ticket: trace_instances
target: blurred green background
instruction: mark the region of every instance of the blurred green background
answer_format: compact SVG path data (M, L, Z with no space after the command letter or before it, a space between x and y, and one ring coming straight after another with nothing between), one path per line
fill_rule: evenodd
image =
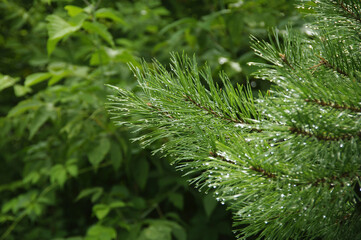
M170 52L183 52L196 56L200 64L208 63L215 77L222 71L226 72L233 82L243 84L249 81L255 91L267 89L269 85L249 76L254 70L247 62L258 61L249 46L250 34L262 39L267 38L267 28L274 27L284 29L288 22L299 23L300 19L294 11L293 0L118 0L0 0L0 239L36 239L109 240L113 239L132 240L200 240L233 239L231 215L224 206L218 204L210 194L203 194L188 185L187 178L170 166L171 159L165 159L150 152L162 143L160 142L145 150L130 140L138 135L121 126L114 126L106 112L107 95L114 93L104 85L111 84L138 92L136 81L127 64L138 66L142 59L150 63L153 58L165 64L169 61Z

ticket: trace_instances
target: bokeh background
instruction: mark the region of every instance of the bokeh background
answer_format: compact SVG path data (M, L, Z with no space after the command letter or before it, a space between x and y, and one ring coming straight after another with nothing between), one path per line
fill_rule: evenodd
M269 28L276 27L284 30L289 23L300 27L302 20L295 11L294 1L285 0L102 0L0 0L0 240L6 239L109 240L115 239L128 240L204 240L233 239L231 214L213 199L212 194L199 192L187 183L187 177L170 165L172 159L163 158L158 154L153 155L152 150L162 145L160 141L145 149L131 139L137 138L137 133L121 126L114 126L106 111L107 95L114 93L104 84L110 84L138 92L137 83L128 65L139 67L142 60L151 63L153 58L164 64L168 64L171 52L183 52L189 55L195 55L200 65L207 63L211 67L215 80L220 72L225 72L235 84L250 84L255 93L266 90L270 85L250 76L255 69L246 63L263 60L256 57L249 45L250 34L262 39L267 39Z

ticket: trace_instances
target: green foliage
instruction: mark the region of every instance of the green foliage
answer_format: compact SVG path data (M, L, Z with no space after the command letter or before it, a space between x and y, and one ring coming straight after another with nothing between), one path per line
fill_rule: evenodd
M144 62L142 67L134 67L133 71L137 77L142 94L115 87L118 95L110 97L109 110L115 122L133 127L143 133L136 139L146 146L160 139L166 140L155 151L173 159L173 164L190 176L194 185L205 192L212 191L217 200L223 204L227 203L234 215L234 223L239 239L360 239L361 203L361 167L360 141L361 135L360 107L361 79L360 52L361 2L353 0L304 1L300 8L310 15L311 23L305 26L304 32L293 30L273 30L268 42L253 37L252 45L258 55L269 62L250 64L259 68L255 75L273 83L271 90L254 98L250 86L233 85L226 75L221 74L219 84L214 80L210 67L198 68L196 60L183 55L173 54L170 66L166 67L155 61L153 65ZM208 212L213 206L205 205Z
M288 19L296 19L291 13L292 6L285 1L207 1L175 1L143 0L139 1L13 0L0 2L0 196L0 239L135 239L232 239L231 223L225 209L209 196L204 198L187 184L168 164L168 160L152 155L151 150L158 149L164 140L159 140L144 150L129 140L140 136L138 132L130 132L127 128L114 126L105 109L106 96L112 92L104 84L110 84L136 92L136 82L127 64L141 68L140 58L149 59L155 57L164 63L168 61L170 51L181 51L197 54L201 62L206 62L215 67L210 75L217 76L220 71L225 70L234 81L244 82L254 67L244 64L257 58L251 53L248 41L249 32L261 38L266 36L265 28L271 25L283 25Z

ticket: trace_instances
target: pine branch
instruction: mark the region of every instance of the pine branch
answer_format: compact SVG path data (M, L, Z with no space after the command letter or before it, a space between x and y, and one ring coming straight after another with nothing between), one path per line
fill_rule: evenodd
M357 15L352 11L351 11L347 5L345 5L344 0L339 0L335 1L330 1L337 6L341 7L341 9L351 16L353 18L359 22L361 23L361 17ZM360 9L359 10L360 12Z
M310 69L316 68L322 65L323 65L333 70L334 70L340 74L345 76L348 77L348 74L342 70L330 64L327 60L320 56L317 56L321 59L320 63L314 66L310 67Z
M321 100L315 99L305 99L306 102L310 102L315 103L322 106L325 106L341 110L349 110L355 112L361 112L361 108L359 108L352 106L340 105L336 103L325 102Z
M268 95L259 94L257 101L249 88L234 87L226 76L220 75L222 90L214 81L209 67L199 70L195 60L185 56L173 55L170 71L156 62L152 68L144 64L142 69L133 69L144 92L139 96L120 89L119 96L111 106L111 113L119 117L122 112L128 123L141 129L151 129L138 139L146 145L163 138L162 147L155 151L172 158L179 169L191 174L193 183L200 189L214 189L217 200L228 205L235 215L235 226L241 240L252 236L258 239L348 239L361 239L360 223L361 204L359 187L361 172L361 131L360 108L361 90L360 57L356 54L359 49L360 39L353 37L361 27L357 21L348 13L350 19L346 18L344 12L353 12L361 6L357 1L337 1L338 7L333 0L321 0L304 3L312 7L316 20L312 38L289 29L279 37L279 31L274 30L269 42L252 39L252 46L258 55L270 63L253 64L261 67L256 76L274 83Z
M220 115L212 109L208 107L202 105L198 103L189 96L185 95L185 101L191 102L194 105L203 110L204 110L210 114L216 117L229 122L238 123L246 123L243 121L238 119L230 118L223 116Z
M319 140L324 141L332 141L349 140L355 138L357 138L356 137L361 139L361 131L354 134L345 134L337 136L332 136L316 134L312 133L313 132L303 130L296 127L290 127L289 131L290 130L293 133L304 136L310 137L314 137Z

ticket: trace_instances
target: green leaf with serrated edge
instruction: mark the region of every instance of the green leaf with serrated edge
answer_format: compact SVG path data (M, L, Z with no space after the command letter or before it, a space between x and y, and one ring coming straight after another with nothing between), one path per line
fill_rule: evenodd
M110 208L118 208L126 206L126 204L122 201L114 201L116 202L111 202L109 205Z
M78 195L75 201L77 201L83 198L87 197L92 196L92 202L94 202L101 196L103 192L103 188L99 187L95 187L93 188L88 188L81 191Z
M34 171L28 174L23 178L23 182L25 183L29 183L34 184L38 182L41 176L39 173L39 172Z
M43 72L45 73L35 73L27 76L25 79L24 85L27 87L34 85L46 80L52 76L53 75L47 72Z
M50 55L54 50L58 42L62 39L71 34L75 32L81 28L82 24L87 17L87 15L82 13L80 13L75 16L69 20L69 22L64 20L64 19L56 15L49 15L46 19L48 23L47 26L49 37L48 41L47 42L47 47L48 55Z
M90 33L95 33L97 34L105 40L109 45L114 46L114 43L112 35L107 31L107 27L105 25L98 22L93 22L85 21L83 24L83 28Z
M75 177L78 175L78 172L77 159L72 158L72 159L67 160L66 165L65 164L67 172L72 176Z
M34 110L44 105L44 103L40 101L31 99L29 99L21 102L11 109L8 114L8 117L14 117L19 115L29 110Z
M100 8L102 9L98 9L95 13L96 18L107 18L113 20L115 22L122 23L120 24L126 25L126 22L120 17L117 14L113 9L107 8Z
M15 221L13 220L15 219L14 216L10 215L0 215L0 223L9 222Z
M60 164L56 164L58 165L53 166L50 171L50 181L53 183L57 183L61 186L63 186L66 181L67 175L67 174L66 170L64 166Z
M66 71L63 72L57 75L53 75L49 80L48 82L48 86L51 86L62 80L63 78L69 75L70 74Z
M42 107L37 110L35 115L34 117L28 126L29 132L29 139L32 139L35 134L37 133L41 126L45 124L45 123L52 115L53 114L48 108Z
M99 144L88 153L88 158L90 163L95 167L99 165L103 160L110 149L110 141L106 138L102 138L99 142Z
M68 5L63 8L67 11L68 15L72 17L77 15L83 12L84 10L81 8L76 6L70 5Z
M31 88L17 84L15 84L13 88L14 88L14 90L15 96L20 97L21 97L27 94L27 93L31 93L32 92Z
M20 79L18 78L14 78L7 75L4 75L0 74L0 92L4 89L12 86Z
M65 167L67 168L66 169L69 174L74 177L76 177L78 174L78 166L76 165L69 165Z
M99 65L104 65L109 63L110 59L108 55L105 51L104 49L100 49L96 51L91 55L90 61L90 65L92 66Z
M171 227L164 224L155 223L155 224L150 225L150 226L143 230L139 238L137 239L142 240L171 240L172 238L171 234L172 230Z
M117 235L115 230L112 228L99 225L94 225L88 229L87 233L87 237L94 237L89 239L104 240L110 240L115 239ZM86 237L85 239L87 239Z
M93 212L98 219L100 220L107 216L107 215L111 209L108 205L102 204L97 204L93 206Z

